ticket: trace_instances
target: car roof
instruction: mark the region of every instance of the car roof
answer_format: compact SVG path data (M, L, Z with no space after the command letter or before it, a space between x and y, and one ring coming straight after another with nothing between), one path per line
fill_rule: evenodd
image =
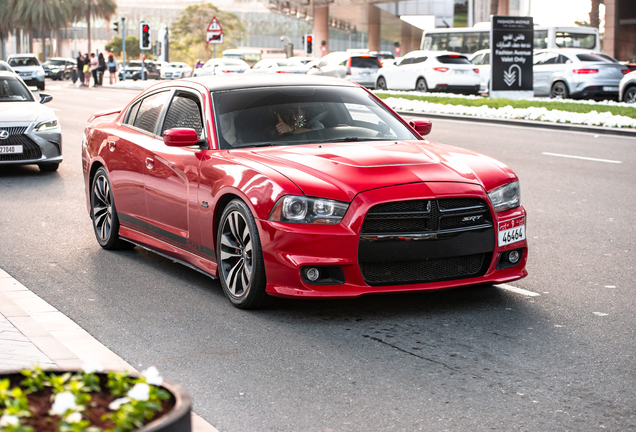
M21 54L13 54L9 56L9 58L16 57L36 57L36 55L34 54L25 53Z
M278 74L223 74L225 75L208 76L189 78L185 80L199 83L205 86L211 91L218 91L268 87L287 86L330 86L353 87L360 87L356 84L339 78L310 75L312 76L303 75L287 74L282 77Z

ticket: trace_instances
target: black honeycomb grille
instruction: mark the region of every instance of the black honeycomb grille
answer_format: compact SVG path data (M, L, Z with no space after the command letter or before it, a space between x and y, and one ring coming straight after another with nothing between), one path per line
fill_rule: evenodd
M2 127L0 130L6 130L10 134L8 138L0 141L0 146L10 146L23 145L23 153L5 153L7 154L0 153L0 161L11 161L34 160L40 159L42 156L41 148L26 135L24 133L27 128L25 127Z

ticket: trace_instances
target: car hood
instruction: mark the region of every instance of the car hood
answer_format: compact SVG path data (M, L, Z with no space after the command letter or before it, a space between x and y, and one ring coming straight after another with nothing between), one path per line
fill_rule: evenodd
M359 192L395 185L423 182L460 182L480 185L489 191L516 178L514 174L509 168L492 158L463 149L422 141L393 141L391 142L368 142L304 145L238 150L232 151L234 155L264 164L281 173L292 181L308 196L315 196L343 201L351 201Z
M0 127L14 125L17 123L24 125L30 122L42 121L55 118L55 115L52 109L44 106L38 102L2 102L0 105Z

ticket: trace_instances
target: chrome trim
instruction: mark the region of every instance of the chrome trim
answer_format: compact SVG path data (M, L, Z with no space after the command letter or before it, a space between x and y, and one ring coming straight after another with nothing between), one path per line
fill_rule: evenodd
M386 235L371 235L365 234L360 236L360 241L373 242L403 241L416 241L433 240L437 239L437 232L433 233L413 234L396 235L394 234Z

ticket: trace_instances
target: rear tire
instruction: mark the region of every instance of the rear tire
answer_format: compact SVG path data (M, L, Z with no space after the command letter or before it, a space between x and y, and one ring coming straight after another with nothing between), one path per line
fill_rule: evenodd
M419 78L416 83L416 86L415 90L421 92L428 92L428 87L426 82L424 78Z
M376 84L376 89L383 90L387 90L387 86L386 81L384 77L379 77Z
M636 86L632 86L628 88L627 88L623 96L623 101L627 103L636 103Z
M567 87L565 83L564 83L560 81L555 83L554 83L551 90L550 95L551 98L562 99L567 99L569 96L569 92Z
M100 167L95 174L91 187L90 194L91 217L96 238L101 247L108 250L128 249L135 246L121 239L118 234L120 226L108 174L104 167Z

